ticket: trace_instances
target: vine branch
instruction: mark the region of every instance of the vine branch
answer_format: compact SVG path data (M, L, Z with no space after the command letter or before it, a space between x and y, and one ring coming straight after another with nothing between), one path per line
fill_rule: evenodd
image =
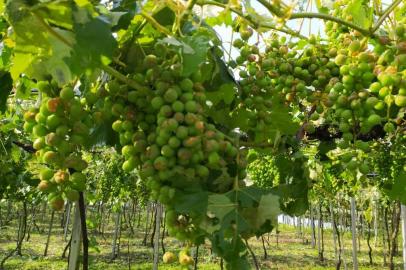
M396 7L397 6L403 1L401 0L395 0L384 12L380 17L374 26L372 27L371 32L371 33L375 33L386 19L390 14Z
M271 4L265 0L259 0L257 1L261 4L269 11L273 14L279 17L283 17L284 15L282 11Z
M210 0L205 0L201 1L198 1L198 5L202 6L207 5L212 5L220 7L224 9L228 9L251 24L254 28L260 28L260 27L277 31L285 33L294 36L304 39L308 39L307 38L299 33L288 28L287 29L279 28L270 23L260 22L251 17L251 16L243 14L243 12L235 8L233 8L228 5L218 2Z
M334 16L332 16L328 14L317 13L309 12L305 12L301 13L295 13L290 16L289 20L304 18L316 18L335 22L348 27L356 30L366 36L373 36L373 32L371 32L367 29L361 27L353 23L344 20Z
M25 151L29 153L35 153L36 151L32 145L30 144L23 143L18 141L13 141L12 143L19 147Z

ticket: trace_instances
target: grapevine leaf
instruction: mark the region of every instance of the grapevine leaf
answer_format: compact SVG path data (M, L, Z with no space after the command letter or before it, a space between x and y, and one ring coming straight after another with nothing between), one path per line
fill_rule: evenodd
M232 113L232 119L231 126L234 127L238 127L243 130L247 130L249 127L248 122L250 118L252 115L253 114L246 109L247 108L241 107L237 109Z
M296 48L299 50L300 50L306 47L307 44L308 46L308 41L306 40L301 40L297 42Z
M36 10L37 14L39 15L48 22L52 25L71 30L73 26L72 13L71 5L70 1L56 1L52 2L49 2L45 5L40 5Z
M321 161L325 161L329 160L328 156L327 155L328 152L336 148L336 144L335 142L325 141L321 141L318 147L318 153L319 158Z
M72 74L70 68L63 59L68 58L71 52L71 48L65 44L53 37L49 39L52 49L52 55L44 64L46 69L60 85L63 85L69 82L72 78ZM59 31L61 35L67 36L70 34L66 31Z
M226 9L225 9L219 13L219 14L215 16L209 17L204 21L210 26L222 25L223 24L227 26L231 26L233 22L233 21L230 10ZM209 7L208 5L207 7Z
M349 3L349 4L346 10L348 11L350 15L352 15L354 23L364 28L368 28L372 25L373 21L372 22L373 10L369 7L367 5L364 1L354 0Z
M317 8L320 13L328 14L329 10L324 4L323 6L324 2L323 4L324 1L320 0L316 0L316 4Z
M0 112L4 112L6 109L6 105L8 97L13 87L13 82L11 76L9 72L0 71Z
M207 36L203 35L195 35L193 36L188 36L183 38L182 41L186 44L193 49L194 53L188 53L183 50L183 69L182 76L188 76L197 71L199 68L200 63L204 62L206 58L208 50L210 49L210 40Z
M278 198L277 196L271 193L269 193L261 197L258 208L258 221L257 219L256 224L257 226L261 226L266 223L269 219L274 224L276 224L276 220L278 215L280 214L280 210Z
M250 208L256 206L264 193L264 191L254 186L250 186L245 188L230 192L229 194L233 197L234 197L238 196L238 200L241 206L244 207Z
M11 48L7 46L3 46L1 49L0 64L0 68L2 69L9 70L11 64L12 50Z
M118 144L119 142L118 134L111 129L112 121L104 121L102 124L98 125L93 129L91 130L89 138L89 141L91 141L96 145L108 145L113 146Z
M75 23L74 21L75 43L70 58L66 58L66 62L72 67L72 71L79 76L84 71L88 71L99 67L103 65L108 65L111 61L113 52L116 47L116 41L112 35L109 24L100 16L93 18L92 19L88 13L88 20L84 24L83 21L82 14L80 21L76 20L76 15L83 12L82 8L74 11Z
M48 74L52 74L59 83L66 83L71 78L68 66L62 60L64 56L68 55L69 51L68 46L45 30L44 26L40 21L42 18L34 16L21 1L14 1L7 3L7 15L15 33L15 41L16 45L14 49L16 53L14 54L13 63L10 69L11 75L14 80L18 80L20 74L24 74L29 77L41 80ZM68 31L62 30L58 28L49 26L53 31L66 40L70 41L73 39L69 35ZM32 29L43 29L34 35L32 33ZM47 10L46 14L52 14L52 11Z
M207 210L209 214L209 215L213 215L219 219L221 220L228 214L235 209L235 205L226 195L220 194L213 194L208 197L208 206Z
M175 198L174 207L178 212L187 214L188 213L193 213L191 212L200 213L205 212L207 208L208 204L209 197L209 193L207 192L201 191L203 192L187 192L180 194L176 194Z
M212 107L211 110L208 111L208 115L213 119L215 123L221 124L225 126L229 126L228 125L230 118L229 118L227 113L226 110L224 110L224 106L221 106L222 104L219 103L217 107ZM223 109L221 109L222 107ZM220 107L220 110L219 108Z
M253 232L258 236L262 235L264 233L271 231L273 227L272 224L276 224L277 217L280 212L279 203L279 197L271 193L262 196L258 202L258 207L254 208L246 208L243 210L243 214L246 219L250 225Z
M273 192L280 197L280 206L282 211L290 215L301 215L305 213L308 208L307 191L307 186L303 184L282 184L273 188L272 191Z
M10 155L13 161L17 163L18 162L20 161L21 157L21 150L18 148L14 146L11 148L11 152Z
M233 101L236 94L235 84L228 83L227 84L223 84L218 91L211 92L207 92L206 97L215 105L217 105L220 101L224 101L228 106Z
M208 201L207 214L211 219L215 218L220 222L216 227L220 230L224 230L234 224L236 225L236 229L240 232L249 230L249 225L248 223L237 209L237 204L229 199L227 195L221 194L213 194L208 197ZM214 228L209 229L210 231L214 231Z
M24 72L31 64L34 60L34 56L32 54L22 53L16 53L13 58L13 64L10 69L10 73L13 80L17 80L19 78L20 74Z
M394 182L390 190L387 190L387 193L390 198L394 200L399 200L404 204L406 204L406 195L405 197L406 191L406 171L402 171L395 177Z
M212 234L210 238L212 243L213 251L217 254L221 255L225 259L226 263L226 269L233 270L247 270L251 268L247 260L247 255L248 255L246 247L244 243L240 237L235 238L237 239L228 240L225 235L223 231Z
M164 26L172 26L176 17L175 13L168 7L166 6L153 15L154 19L160 24ZM153 2L152 0L151 2ZM154 4L155 6L155 3Z
M273 111L271 113L271 126L275 129L281 132L282 134L287 135L295 135L300 126L297 122L293 122L292 117L289 112L289 109L285 107L275 107Z
M216 190L222 191L226 191L229 190L229 189L232 184L232 179L229 175L226 168L223 168L220 172L222 173L216 177L212 177L213 181L211 182L211 186Z
M26 77L22 77L17 81L16 86L16 97L20 99L27 99L29 98L31 94L31 90L35 87L35 83Z
M177 47L185 54L194 54L195 52L193 48L187 44L173 37L166 37L168 38L163 38L163 39L157 42L157 43L161 43L171 45L175 47Z
M131 23L131 21L134 17L136 13L137 9L137 3L133 1L121 1L119 6L116 7L112 9L112 15L114 18L114 23L111 24L115 27L113 27L113 31L117 31L121 29L127 29Z
M226 269L245 270L251 269L251 267L248 262L246 256L242 257L235 257L229 262L227 262L226 267Z
M40 49L48 45L47 38L48 40L48 33L45 31L36 31L35 36L32 32L32 29L43 29L43 27L38 19L39 18L34 17L25 3L25 1L19 0L12 1L8 1L6 7L7 17L9 22L13 28L16 35L16 44L25 44L25 50L20 50L26 52L36 52L40 53Z
M232 83L236 84L236 82L234 78L232 73L224 62L221 57L220 57L215 53L213 47L210 51L210 54L211 58L216 65L215 64L215 69L212 73L211 81L210 81L212 88L216 89L221 85L225 83Z

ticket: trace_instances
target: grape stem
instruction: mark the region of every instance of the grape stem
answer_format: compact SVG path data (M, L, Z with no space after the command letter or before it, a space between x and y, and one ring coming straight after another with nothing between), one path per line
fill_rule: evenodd
M390 14L396 7L397 6L403 1L401 0L395 0L384 12L380 17L376 23L372 28L370 31L372 32L370 33L375 33L386 19Z
M198 0L189 0L186 5L185 9L179 20L179 27L183 27L182 26L184 22L187 18L188 16L191 12L193 8L197 1Z
M17 141L13 141L11 142L25 151L29 153L35 153L36 151L31 144L27 144Z
M170 31L159 23L151 16L145 12L143 11L142 10L140 14L150 23L159 31L164 34L168 36L170 36L172 35Z
M146 87L141 85L137 82L127 77L115 69L109 66L103 66L102 69L109 74L116 78L120 81L137 90L141 91L145 93L150 90Z
M244 142L241 142L240 145L242 146L251 147L260 148L264 148L273 147L274 145L270 143L263 142L263 143Z

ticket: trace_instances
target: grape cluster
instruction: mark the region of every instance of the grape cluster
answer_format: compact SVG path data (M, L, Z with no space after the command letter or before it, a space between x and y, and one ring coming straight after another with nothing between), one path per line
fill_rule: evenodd
M278 170L278 169L274 163L274 157L270 156L262 156L257 158L248 165L248 173L251 180L258 186L264 188L270 188L278 184L280 180L280 176Z
M31 132L34 140L33 146L36 151L37 160L43 165L39 175L40 182L38 186L39 190L48 193L48 199L52 207L57 210L62 210L65 198L71 201L76 201L79 197L79 191L85 190L86 178L82 171L87 168L87 163L83 160L79 152L80 148L85 144L92 126L92 119L85 111L78 97L75 97L74 89L70 86L66 86L61 89L55 84L44 81L40 81L37 86L42 95L41 104L39 108L34 108L27 111L24 115L25 122L24 126L25 132Z
M358 170L364 174L368 173L369 164L362 160L362 152L368 153L370 146L368 142L357 139L361 134L368 134L374 128L382 128L387 133L394 133L397 126L402 124L406 103L406 78L404 72L406 58L402 46L404 39L405 24L400 23L393 34L395 44L382 44L382 37L379 41L373 40L375 46L373 50L368 49L368 39L359 40L356 35L345 33L340 34L341 43L343 47L335 58L336 64L340 66L340 80L330 89L328 97L332 107L328 112L337 123L339 130L343 134L338 146L346 152L339 158L349 170Z
M115 80L108 82L106 89L109 94L106 99L112 103L111 112L116 119L111 126L119 135L122 154L125 158L122 168L128 172L138 169L141 178L146 180L154 198L168 206L166 216L169 234L176 235L178 239L192 239L196 234L192 217L176 212L171 205L173 198L191 188L216 192L225 192L231 189L235 178L243 179L246 174L243 156L237 160L238 150L227 137L212 124L208 120L204 114L206 103L206 90L202 83L200 71L188 77L182 76L182 67L179 57L178 52L165 45L158 42L155 46L152 54L146 55L141 66L131 77L143 87L144 91L139 89L133 90ZM214 171L219 172L220 176L215 182L216 177L208 177Z
M271 116L273 106L281 104L291 109L296 109L302 106L316 105L317 112L313 113L306 126L308 132L314 132L313 121L317 121L325 106L324 89L335 82L340 70L332 59L337 53L335 49L328 49L327 45L317 44L317 38L312 36L308 46L299 49L299 44L289 42L283 37L273 36L271 41L267 42L266 51L260 51L256 45L250 45L249 40L253 32L250 28L240 26L240 38L234 40L233 44L240 52L233 66L239 70L240 82L242 90L241 106L246 107L251 114L249 122L251 129L255 132L263 132L272 121Z

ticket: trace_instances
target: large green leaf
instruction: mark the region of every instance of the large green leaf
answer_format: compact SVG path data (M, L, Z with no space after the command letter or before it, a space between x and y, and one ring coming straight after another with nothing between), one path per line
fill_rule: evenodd
M203 35L195 35L193 36L187 36L182 39L183 42L193 49L193 52L188 52L184 50L183 52L183 67L182 76L188 76L192 74L198 70L200 63L204 62L207 56L208 51L210 48L210 40L207 36Z
M225 194L217 194L209 195L208 199L207 214L209 218L217 222L213 222L212 227L208 222L204 222L202 225L205 230L211 233L226 230L232 226L233 226L237 232L243 235L259 235L266 232L269 232L272 228L271 224L275 221L279 211L279 207L278 196L254 187L240 188L242 189L233 190Z
M64 84L71 80L71 76L69 68L62 59L70 54L70 49L66 42L73 42L70 32L49 25L45 27L47 17L52 24L56 24L56 20L65 21L64 14L61 18L54 14L64 13L66 10L66 3L59 3L63 9L58 11L58 7L55 2L49 6L47 10L45 5L39 9L38 14L30 12L29 7L25 5L25 1L8 1L6 10L8 20L13 28L15 45L14 50L13 64L10 69L13 80L17 81L21 74L25 74L27 76L38 80L42 80L49 74L53 76L60 84ZM37 29L34 35L32 29ZM42 13L46 18L40 17Z
M365 1L356 0L352 0L348 5L346 9L347 12L351 15L352 15L353 21L356 24L362 27L367 29L368 28L372 25L373 21L373 10L368 5L369 2Z
M231 26L233 22L233 20L231 12L229 9L224 9L216 16L206 18L205 21L209 26L210 26L222 25L223 24L227 26ZM205 8L210 8L210 6L206 6Z
M190 191L192 192L187 192L180 194L176 194L174 203L174 207L179 213L188 214L192 213L199 214L206 211L208 203L208 192L200 191L202 192L196 192Z
M324 1L320 0L316 0L315 3L316 1L316 6L319 12L322 13L327 14L329 10L329 8L328 8L324 5Z
M404 204L406 204L406 171L402 171L395 177L393 185L392 185L391 189L386 191L387 195L393 200L399 200Z
M271 123L270 127L271 131L272 129L280 131L283 135L295 135L300 126L298 123L293 121L293 118L289 111L290 110L286 107L278 106L274 106L271 113Z
M70 57L65 60L67 62L75 74L79 75L85 71L90 71L103 65L107 65L111 62L113 53L117 45L116 41L113 36L109 24L99 16L94 18L89 14L87 14L87 19L84 19L83 10L78 8L74 11L73 15L75 19L73 30L74 30L75 43ZM80 19L75 20L78 16Z
M218 103L223 100L226 105L230 105L231 103L234 99L237 92L235 84L229 83L228 83L221 85L221 86L217 91L209 92L206 93L207 98L212 102L214 106L218 104Z

